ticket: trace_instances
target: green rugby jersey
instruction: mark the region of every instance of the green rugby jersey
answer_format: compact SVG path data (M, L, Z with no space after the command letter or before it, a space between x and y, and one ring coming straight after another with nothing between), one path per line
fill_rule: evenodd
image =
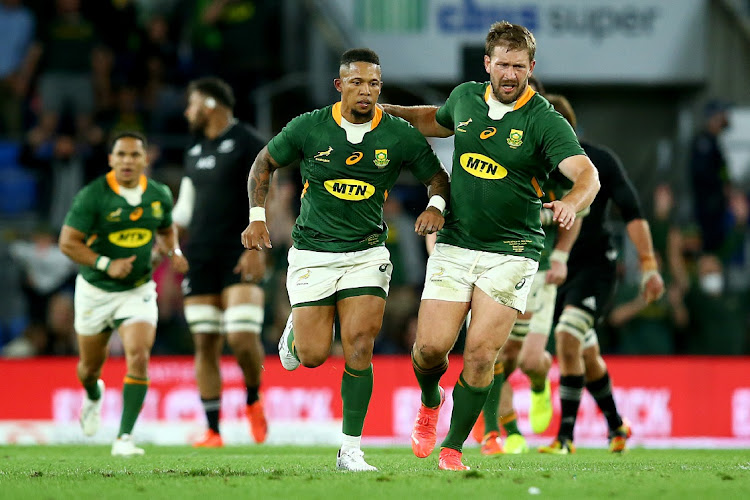
M544 203L554 201L563 197L572 187L573 183L558 170L553 170L544 186L544 195L541 201ZM556 244L559 227L558 223L554 223L543 227L545 235L544 243L539 262L539 271L547 271L550 267L550 263L549 258Z
M451 202L444 229L439 232L437 241L469 249L522 256L538 260L544 244L544 237L539 216L543 192L541 188L550 173L563 160L571 156L585 154L568 122L542 97L529 87L517 100L514 109L498 120L488 117L491 83L466 82L455 88L446 102L437 112L436 118L439 124L454 131L454 150L451 180Z
M346 132L342 127L341 102L295 117L268 145L269 154L281 165L287 165L299 158L303 185L300 213L292 233L294 246L299 249L330 252L342 252L357 251L383 244L387 236L387 227L383 219L383 204L403 168L409 169L420 181L425 182L441 170L440 162L422 135L405 121L376 109L370 128L360 143L354 144L348 141Z
M79 271L85 280L98 288L108 291L123 291L137 287L150 280L152 272L151 253L156 231L171 226L173 202L171 193L166 185L141 176L139 185L143 192L140 204L132 206L119 193L120 187L115 178L114 171L110 171L106 176L99 177L87 185L77 194L65 219L65 224L86 234L86 243L95 252L113 259L136 256L131 273L125 279L113 279L103 272L92 267L80 265Z

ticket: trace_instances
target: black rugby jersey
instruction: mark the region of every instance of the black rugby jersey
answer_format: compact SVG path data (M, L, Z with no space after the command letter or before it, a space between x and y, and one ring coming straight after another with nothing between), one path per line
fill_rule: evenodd
M189 237L185 249L189 257L210 255L228 248L241 247L240 235L247 225L249 205L246 188L248 175L253 162L265 143L254 129L248 125L235 121L226 131L215 139L210 139L200 136L186 152L184 159L185 171L184 175L190 178L195 188L195 200L192 217L189 227Z
M611 200L618 209L625 224L631 221L643 217L638 196L624 169L620 159L609 149L586 142L581 140L582 147L598 170L601 187L590 207L590 211L583 219L581 231L571 251L568 264L568 268L584 267L594 260L599 260L603 258L614 259L615 252L611 236L611 232L605 223L607 208Z

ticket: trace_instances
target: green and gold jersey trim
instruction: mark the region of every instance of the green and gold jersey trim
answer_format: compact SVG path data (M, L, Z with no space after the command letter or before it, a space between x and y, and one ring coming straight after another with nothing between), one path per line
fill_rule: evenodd
M117 182L114 169L105 175L108 186L117 194L120 194L121 185ZM145 175L141 175L139 179L139 186L143 192L145 192L148 184L148 179Z
M528 103L531 99L536 93L528 84L526 89L517 100L513 108L514 111L519 109ZM489 103L492 98L492 84L488 82L485 90L484 99L486 103Z
M342 115L341 111L342 103L337 101L332 107L332 116L336 123L340 126L342 126ZM370 130L374 130L380 123L382 119L383 115L383 111L379 107L375 107L375 111L374 116L372 120Z

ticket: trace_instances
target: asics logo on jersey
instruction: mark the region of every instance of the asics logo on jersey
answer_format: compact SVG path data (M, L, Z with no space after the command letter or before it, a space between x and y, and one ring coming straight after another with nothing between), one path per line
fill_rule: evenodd
M329 193L340 199L351 201L358 201L370 198L375 193L375 187L365 182L353 179L333 179L325 182L324 187Z
M215 157L212 155L200 158L196 164L196 169L212 169L215 167L216 163Z
M495 135L497 131L495 127L488 127L487 129L483 130L480 134L480 139L484 140L489 138Z
M314 156L314 159L318 161L325 162L330 162L330 160L326 158L324 158L328 156L332 153L333 149L331 145L327 150L319 152Z
M506 140L509 146L514 149L519 147L523 144L522 140L523 134L523 130L511 129L509 136Z
M345 161L347 165L353 165L360 161L363 157L363 153L361 152L356 152L351 155Z
M114 245L125 248L135 248L143 246L150 242L152 237L152 233L150 230L141 228L133 228L110 233L108 236L109 241Z
M468 172L476 177L484 179L501 179L507 176L507 170L490 158L478 153L463 153L460 158L460 165Z
M472 120L470 117L467 121L461 122L456 126L456 131L459 132L466 132L466 130L465 130L460 127L465 127L469 125L472 121Z

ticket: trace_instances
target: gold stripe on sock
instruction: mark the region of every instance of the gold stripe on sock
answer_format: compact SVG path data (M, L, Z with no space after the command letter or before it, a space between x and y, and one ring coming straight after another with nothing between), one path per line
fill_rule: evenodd
M499 424L502 426L517 419L517 415L515 411L513 411L504 416L499 417Z
M128 384L145 385L149 385L149 380L147 379L134 378L134 377L127 375L126 375L124 379L124 383Z

